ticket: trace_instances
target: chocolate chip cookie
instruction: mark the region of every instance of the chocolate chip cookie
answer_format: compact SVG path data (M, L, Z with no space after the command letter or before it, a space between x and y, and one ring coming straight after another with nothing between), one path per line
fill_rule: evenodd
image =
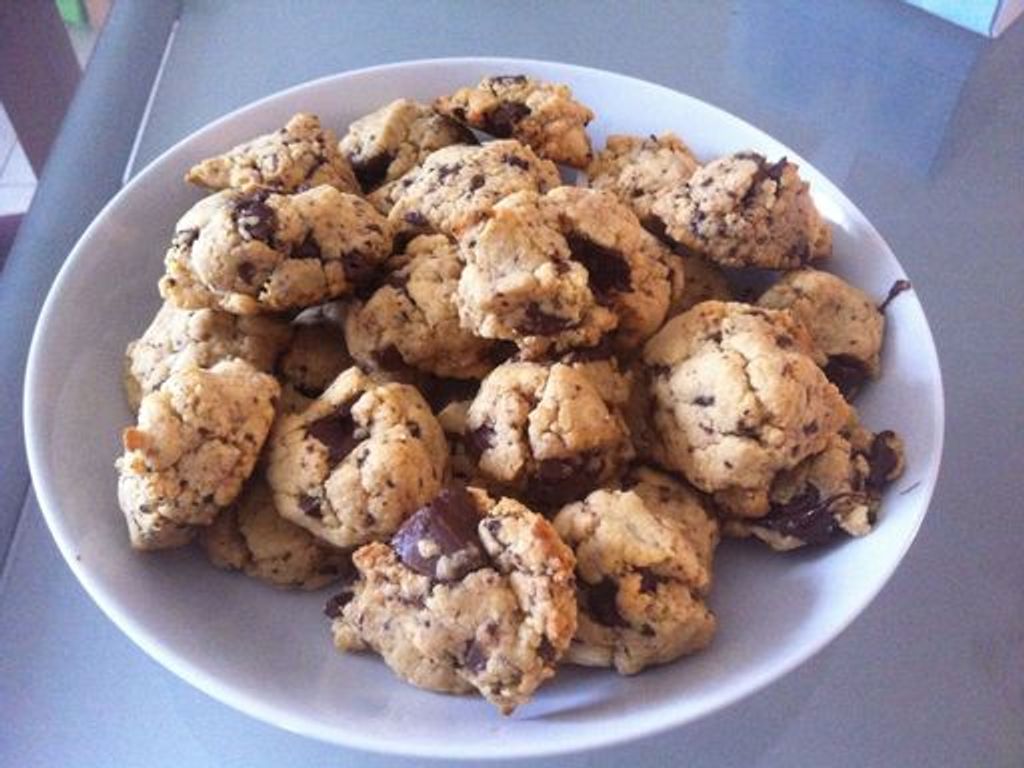
M125 391L132 409L137 411L142 398L160 387L172 372L193 365L206 369L219 361L232 357L244 359L260 371L272 372L277 357L290 339L291 331L286 321L277 318L261 316L239 316L213 309L183 310L165 302L142 337L129 343L126 350L124 380Z
M698 169L687 182L658 197L652 206L652 214L664 224L665 235L681 247L724 266L794 269L831 254L831 229L819 214L809 194L809 185L800 178L796 165L783 159L771 164L761 154L742 152L720 158Z
M305 411L280 417L269 442L268 478L279 513L333 546L347 548L392 535L405 518L439 492L446 468L448 450L440 427L426 402L415 388L402 384L377 382L355 366L342 373Z
M314 399L320 396L339 374L354 363L345 345L343 325L344 309L341 302L333 302L303 311L292 323L293 337L281 355L276 368L282 387L282 406L287 413L302 410Z
M164 298L183 309L218 306L237 315L300 309L347 295L373 278L391 252L392 238L388 223L366 200L325 185L294 195L269 194L265 191L224 192L202 203L180 221L165 260L167 270L159 286Z
M252 477L239 499L231 506L221 511L211 525L201 529L199 540L210 561L219 568L242 571L249 576L277 586L314 590L326 586L351 570L350 555L319 541L304 529L284 519L277 512L270 489L261 475Z
M614 193L624 204L629 205L642 223L651 227L652 207L657 198L683 185L699 167L696 158L683 141L673 133L669 132L656 136L611 135L607 138L605 149L598 153L586 170L589 187Z
M478 692L506 715L530 699L538 687L555 673L555 666L568 646L576 628L576 606L573 590L574 557L547 521L513 499L503 498L496 502L478 489L451 488L443 492L408 519L388 543L375 542L359 549L352 558L361 578L350 591L327 603L335 645L345 651L371 650L379 654L397 675L418 687L454 693Z
M426 105L405 98L396 100L353 122L339 144L341 152L348 159L364 193L369 193L390 182L394 181L424 161L428 155L444 147L457 144L479 144L472 131L460 123Z
M619 323L617 316L599 302L591 288L589 272L583 263L574 259L567 240L551 217L550 209L535 192L522 192L507 197L491 209L480 224L464 234L460 241L461 257L466 265L460 277L456 297L461 324L480 337L513 341L525 356L534 358L580 346L594 346Z
M809 269L787 273L758 299L758 305L775 309L788 309L808 330L816 346L826 357L825 372L829 379L838 386L848 400L852 400L867 379L877 378L880 371L880 353L884 333L885 317L867 294L833 274Z
M119 474L118 493L120 506L127 519L132 546L138 549L157 549L179 546L191 539L193 526L210 525L220 509L232 503L252 471L270 428L280 387L273 377L259 372L245 361L231 358L204 370L194 366L174 371L160 388L142 399L136 426L125 429L122 436L124 454L115 462Z
M792 469L780 472L773 481L769 494L769 511L764 517L753 519L725 519L724 530L728 535L741 537L753 535L776 550L784 551L808 545L819 545L831 542L842 534L858 537L868 534L875 524L885 487L901 475L904 467L903 441L893 432L887 430L874 434L860 425L854 415L840 431L831 437L824 450L809 457Z
M571 260L585 267L590 289L598 303L610 309L619 320L612 339L621 349L635 349L663 324L673 291L668 262L675 258L660 242L641 227L635 215L610 193L578 187L562 186L541 197L541 206L548 220L561 232L568 246Z
M668 322L645 346L643 355L651 398L652 420L657 442L654 453L660 464L680 472L703 492L714 493L717 502L739 516L760 516L768 512L767 489L777 472L794 467L808 456L821 451L848 418L849 409L838 390L825 377L813 358L816 353L807 331L787 311L769 310L738 303L705 302Z
M526 362L508 362L493 370L483 382L469 409L467 439L478 460L479 471L496 483L545 505L560 504L576 499L615 477L633 455L628 430L617 403L608 401L601 389L581 367L563 363L545 364Z
M317 116L301 112L292 117L282 129L256 138L235 147L223 154L205 160L192 167L186 175L186 181L214 190L230 188L241 189L256 186L283 193L300 192L326 183L343 192L359 193L359 186L348 162L338 150L336 137L332 131L322 128Z
M441 112L499 139L514 138L533 148L540 157L578 168L585 168L592 156L590 141L585 128L595 115L590 109L573 99L571 90L565 85L539 82L524 75L504 75L484 78L476 87L460 89L453 94L436 99L435 107Z
M489 142L481 146L448 146L429 155L420 167L415 168L393 184L389 190L387 201L374 201L378 207L389 211L388 217L397 231L412 234L431 232L453 235L476 222L501 199L518 191L544 192L561 184L557 169L550 161L540 159L529 147L513 140Z
M693 495L663 475L656 484L641 481L631 490L596 490L582 501L565 506L554 519L555 530L575 552L579 612L577 633L566 657L569 661L590 666L611 666L621 674L635 674L648 666L665 663L706 647L714 635L717 621L703 601L711 586L710 553L717 541L717 527ZM690 539L690 532L682 520L696 518L707 532L696 546Z
M364 303L356 303L346 316L345 331L348 348L359 363L368 368L389 367L387 357L397 355L404 364L440 377L481 378L496 365L493 355L495 342L480 337L460 326L458 310L454 298L463 267L455 243L445 235L418 236L408 243L403 253L389 263L396 267L388 276L386 282Z

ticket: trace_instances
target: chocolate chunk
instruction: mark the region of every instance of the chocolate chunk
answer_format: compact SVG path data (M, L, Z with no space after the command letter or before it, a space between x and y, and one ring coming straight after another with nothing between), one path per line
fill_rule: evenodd
M666 226L663 220L653 215L647 215L640 222L641 226L649 233L662 242L672 247L676 246L674 242L668 235Z
M802 493L794 497L784 504L772 504L768 515L756 521L756 525L776 532L783 535L795 537L807 544L816 545L827 543L841 530L832 513L832 506L840 500L858 495L853 493L843 493L822 499L818 488L812 485Z
M345 606L354 596L353 591L344 591L335 595L327 600L323 610L324 614L329 618L334 619L340 617Z
M478 457L494 445L494 439L496 434L492 425L484 424L475 429L469 430L466 435L466 444L470 451L474 456Z
M482 174L476 174L470 179L469 186L470 191L475 191L479 189L484 186L486 182L486 177Z
M758 167L751 179L749 187L740 202L743 205L750 204L759 192L763 182L769 179L779 182L787 160L784 158L772 165L768 165L766 159L759 155L755 155L753 159L758 163Z
M475 134L471 130L461 123L445 115L438 114L437 118L454 136L454 143L458 144L475 145L479 145L479 141ZM465 116L463 112L462 116L463 120Z
M176 247L184 249L190 247L199 236L199 228L190 228L176 231L173 238L173 243Z
M304 182L310 181L314 176L326 163L326 159L322 156L317 156L315 160L305 172L303 178ZM302 184L300 192L310 188L310 185Z
M809 436L815 434L819 431L819 426L817 421L812 421L802 427L803 435Z
M792 337L784 334L780 334L775 337L776 344L781 348L786 349L790 348L794 345L794 341Z
M503 157L503 161L510 166L519 168L522 170L527 171L530 169L530 165L528 161L516 155L508 154Z
M583 585L583 593L584 603L589 614L597 622L608 627L625 627L629 626L619 612L616 601L618 589L617 584L612 580L606 577L596 585Z
M375 189L385 181L388 170L395 157L390 153L385 152L363 160L351 160L351 167L363 191L367 193Z
M469 642L465 655L464 667L474 674L479 674L485 670L489 657L486 651L480 643L475 640Z
M351 415L352 402L339 406L335 412L312 423L307 429L307 435L317 440L326 446L328 450L328 461L331 467L336 466L361 442L354 436L356 425Z
M869 489L879 494L893 478L893 473L900 465L900 457L898 453L891 445L896 435L891 431L887 430L878 433L873 439L868 456L869 472L866 482Z
M824 368L825 376L837 387L848 402L852 402L859 392L869 377L869 372L860 360L850 355L840 354L829 357Z
M658 585L666 580L648 568L639 569L641 578L640 591L645 594L652 594L656 592Z
M277 225L276 212L265 202L266 196L265 192L237 199L234 208L234 216L239 232L245 237L270 244Z
M421 574L440 581L457 581L469 573L486 566L487 558L477 531L481 516L474 500L462 486L455 486L441 491L435 499L417 511L404 523L391 540L391 545L402 562L409 568Z
M482 129L495 137L503 139L511 137L517 124L531 113L531 109L526 105L519 102L510 101L501 103L489 113L484 116Z
M303 240L291 253L291 258L302 259L321 259L321 250L319 244L313 235L311 230Z
M253 264L247 261L243 261L238 264L237 270L239 278L248 285L252 285L256 273L256 269Z
M577 457L562 459L544 459L538 462L533 481L528 491L530 497L543 504L563 504L583 497L596 486L602 464L597 458L588 454Z
M909 280L899 279L894 282L889 291L886 297L878 307L879 312L884 312L891 302L900 294L913 288Z
M526 308L525 315L519 324L518 330L526 334L548 336L556 334L570 327L572 323L568 319L562 318L545 313L535 302L530 302Z
M451 164L445 164L440 166L437 171L437 181L442 182L449 176L457 174L462 167L462 163L455 163Z
M546 636L542 636L539 644L537 650L538 655L546 664L550 665L557 661L558 655L557 650Z
M566 237L571 253L572 259L580 263L587 269L589 284L597 300L602 303L607 303L614 293L629 292L632 285L629 264L622 252L599 244L577 232L572 232Z
M498 85L508 86L525 84L527 81L527 76L520 74L515 75L499 75L489 78L491 83Z
M766 177L778 183L781 181L787 162L786 156L767 168L765 172Z
M306 494L301 494L298 499L298 504L302 513L310 517L318 519L322 519L321 505L319 500Z
M420 228L424 228L428 226L429 222L419 211L410 211L403 215L403 220L409 225Z
M691 401L691 404L701 407L708 407L714 405L715 401L715 397L712 395L699 395Z

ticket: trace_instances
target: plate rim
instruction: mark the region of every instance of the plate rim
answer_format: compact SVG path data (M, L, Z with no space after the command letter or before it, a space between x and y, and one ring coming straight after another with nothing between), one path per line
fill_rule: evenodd
M866 591L848 617L810 644L803 656L789 658L768 670L751 673L741 682L714 696L700 713L679 717L670 705L662 708L642 722L623 729L606 729L583 738L563 738L551 743L528 742L518 745L515 739L503 739L501 754L461 748L456 743L439 741L431 747L420 741L410 743L364 735L356 729L341 729L314 723L224 683L148 633L130 614L120 611L115 600L76 558L71 534L62 523L57 500L49 484L49 470L37 432L38 414L45 405L36 395L36 380L40 378L45 331L56 311L57 300L82 248L115 207L173 154L198 137L278 99L336 80L408 69L460 66L507 68L553 68L583 76L613 78L625 85L659 89L674 98L683 97L700 103L720 117L734 121L759 139L785 147L788 155L810 169L829 187L829 193L846 205L869 236L878 240L906 277L903 265L867 216L831 180L782 141L716 104L653 81L605 69L551 60L513 57L460 56L403 60L332 73L300 82L246 103L195 129L148 162L105 204L76 241L54 279L35 324L26 365L23 393L23 430L30 473L39 508L65 562L94 603L136 645L174 675L214 699L256 719L298 735L341 746L395 756L474 760L538 757L588 752L644 738L703 719L766 688L821 652L853 623L888 583L914 541L929 510L942 461L945 436L945 392L934 334L916 292L911 294L924 319L924 344L928 367L934 371L936 403L931 419L936 438L934 462L921 476L921 510L909 534L873 589Z

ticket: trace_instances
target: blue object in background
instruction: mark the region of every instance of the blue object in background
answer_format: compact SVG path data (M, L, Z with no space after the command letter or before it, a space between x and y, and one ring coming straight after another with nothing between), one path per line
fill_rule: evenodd
M960 26L990 37L998 37L1024 10L1024 0L905 0L903 1L946 19Z

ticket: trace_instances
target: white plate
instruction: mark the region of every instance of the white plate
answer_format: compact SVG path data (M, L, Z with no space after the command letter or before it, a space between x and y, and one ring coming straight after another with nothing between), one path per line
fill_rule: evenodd
M799 163L821 210L834 226L836 254L828 267L879 298L904 272L886 244L861 213L836 187L788 148L728 113L663 87L611 73L560 64L502 59L455 59L404 63L331 76L287 90L232 113L180 142L145 169L112 200L80 239L50 292L35 333L29 360L25 402L26 441L36 492L51 531L72 570L102 610L143 649L179 676L231 706L294 732L359 748L412 755L483 758L549 754L598 747L681 725L748 695L791 670L826 645L860 613L890 577L918 531L935 484L943 437L943 395L936 351L922 308L913 292L900 297L890 308L882 377L859 401L867 425L897 429L908 442L907 473L886 498L881 522L871 536L826 549L779 556L747 543L728 543L721 549L712 603L720 619L720 633L707 653L627 679L596 670L566 669L511 718L502 718L479 698L436 695L401 684L375 656L340 655L333 650L321 608L325 596L279 592L240 576L215 571L193 550L143 556L130 550L115 495L114 459L119 451L119 432L132 418L121 393L121 363L126 342L140 334L159 305L156 283L174 222L200 195L181 180L191 163L259 133L277 129L296 110L316 111L327 125L341 131L353 119L401 95L426 100L492 73L523 73L568 84L599 115L590 132L599 148L608 132L678 132L702 158L751 147L773 158L784 154Z

